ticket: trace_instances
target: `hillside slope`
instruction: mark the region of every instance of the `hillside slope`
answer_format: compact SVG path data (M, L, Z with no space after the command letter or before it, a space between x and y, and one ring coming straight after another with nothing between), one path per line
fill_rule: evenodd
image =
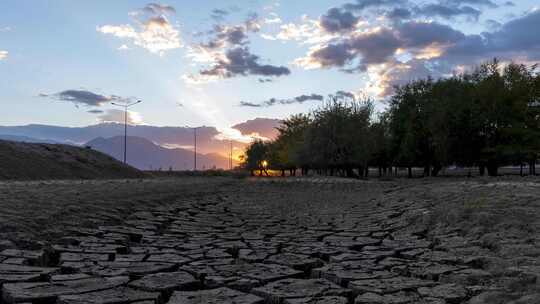
M0 180L13 179L19 180L52 179L87 179L110 178L133 178L145 176L144 174L136 169L125 165L111 157L95 150L66 145L25 143L0 140Z

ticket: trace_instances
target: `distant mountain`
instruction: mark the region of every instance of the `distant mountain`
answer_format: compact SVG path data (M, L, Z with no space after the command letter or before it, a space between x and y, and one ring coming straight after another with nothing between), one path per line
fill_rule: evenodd
M193 151L179 148L168 149L153 143L145 138L131 136L127 138L127 160L128 164L142 170L159 170L157 169L167 170L170 168L174 170L189 170L193 169L194 159ZM90 141L85 144L93 149L107 154L119 160L123 160L124 139L123 136L114 136L116 137L106 138L100 137ZM200 170L214 168L212 167L229 169L229 159L216 153L208 154L201 154L197 153L197 168Z
M55 144L59 144L59 142L53 140L43 139L32 138L30 137L24 136L8 135L0 134L0 140L13 141L27 143L42 143Z
M281 125L282 120L277 119L259 118L251 120L232 126L232 128L236 129L247 135L254 133L257 133L262 136L268 138L272 139L276 137L278 133L276 128Z
M93 139L98 137L102 137L106 138L123 135L125 127L121 124L111 123L103 123L85 127L65 127L33 124L24 126L0 126L0 134L19 136L24 136L34 138L41 138L66 143L71 143L80 145ZM128 126L128 135L145 138L160 145L166 145L189 146L193 145L193 129L180 127L159 127L144 125ZM219 132L213 127L202 127L197 130L198 144L199 148L206 153L221 149L224 145L221 141L214 138Z
M22 126L0 126L0 135L9 136L26 137L43 141L48 141L78 145L81 145L98 137L107 138L118 136L123 136L125 127L121 124L111 123L103 123L90 126L82 127L67 127L33 124ZM192 128L178 127L160 127L145 125L128 126L128 136L141 137L161 146L171 148L185 148L189 149L193 146L194 140L194 132ZM197 148L202 154L213 153L218 153L226 157L229 145L229 141L220 140L215 137L220 133L215 127L209 127L205 126L197 129ZM233 126L244 134L257 133L265 137L272 138L276 132L272 129L278 124L279 120L258 118ZM247 144L235 141L233 144L236 148L243 149Z

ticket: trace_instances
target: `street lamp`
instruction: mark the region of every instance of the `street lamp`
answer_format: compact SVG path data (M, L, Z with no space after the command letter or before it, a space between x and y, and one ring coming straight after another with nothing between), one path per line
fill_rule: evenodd
M120 104L112 102L112 104L116 106L123 107L125 112L124 119L124 153L123 160L124 164L126 164L127 148L127 122L128 108L134 105L143 102L140 100L137 101L130 104Z

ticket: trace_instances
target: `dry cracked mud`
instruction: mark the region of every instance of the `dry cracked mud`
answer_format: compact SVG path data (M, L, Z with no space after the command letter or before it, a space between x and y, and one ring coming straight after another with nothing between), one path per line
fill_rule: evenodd
M504 303L523 304L540 303L540 182L532 178L465 179L371 180L366 181L324 178L258 179L239 180L222 178L180 178L130 181L69 181L26 183L0 183L0 267L1 303L224 303L247 304L265 303L288 304L328 303L343 304L453 303L490 304Z

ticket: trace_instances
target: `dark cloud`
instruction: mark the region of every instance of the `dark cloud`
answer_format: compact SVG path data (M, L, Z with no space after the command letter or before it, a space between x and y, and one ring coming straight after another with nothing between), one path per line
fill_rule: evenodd
M322 101L324 96L316 94L312 94L310 95L301 95L299 96L294 98L294 101L300 103L302 103L309 100Z
M457 6L454 4L449 5L441 4L428 4L417 9L415 14L419 15L432 17L437 16L446 19L452 19L458 17L463 16L472 20L478 20L478 19L482 12L481 11L470 6Z
M257 75L262 76L273 76L277 77L291 74L290 71L286 66L278 66L259 64L259 57L250 53L248 47L236 47L238 48L231 49L226 52L226 60L218 60L216 64L210 69L201 71L200 74L206 76L218 76L222 78L229 78L237 76Z
M422 45L431 41L442 43L447 40L446 46L440 49L441 54L431 60L414 59L406 63L395 63L383 73L382 77L385 90L384 94L391 93L392 86L403 84L412 80L429 76L436 78L451 75L456 66L473 66L491 58L497 57L503 60L511 60L516 57L526 61L540 61L540 37L532 29L540 27L540 11L537 10L501 25L498 30L477 35L466 35L448 27L445 31L439 28L438 33L447 33L437 37L430 34L431 30L426 29L427 26L416 27L411 24L400 29L400 37L416 37L407 40L407 46L414 45ZM438 27L445 26L431 23L430 27ZM420 29L424 27L422 35Z
M540 10L536 10L520 18L515 19L506 23L497 31L491 34L486 34L486 37L489 41L489 47L499 52L511 52L528 51L526 52L536 51L536 58L539 58L540 44L540 36L536 29L540 28Z
M231 26L219 24L214 25L212 30L207 33L213 36L208 42L199 44L198 46L204 49L219 49L244 45L249 43L248 36L249 32L258 32L260 28L258 16L255 14L250 14L244 22L238 25Z
M223 21L225 17L229 15L229 13L227 10L219 9L213 9L211 12L211 18L217 21Z
M272 98L268 100L264 101L260 103L256 103L243 101L240 102L240 106L247 107L268 107L277 105L300 104L309 101L321 101L325 98L321 95L315 94L308 95L301 95L293 98L287 99L280 99Z
M347 41L334 44L329 44L313 52L309 56L310 61L318 64L322 67L343 67L355 58L355 54L350 51Z
M104 111L100 110L93 109L95 110L91 110L87 111L88 113L95 114L100 114L104 113Z
M184 78L197 83L208 81L207 79L226 78L230 78L238 76L256 75L265 77L282 76L290 74L290 70L284 66L277 66L266 64L261 64L259 56L252 54L249 50L249 34L260 31L260 21L259 16L255 13L249 13L247 19L242 23L234 26L226 25L215 25L213 29L209 33L213 37L207 42L200 43L192 47L192 51L193 57L202 56L201 62L208 62L211 66L200 71L198 75L185 75ZM268 78L267 80L259 80L259 82L269 82Z
M356 100L356 97L353 93L345 91L340 90L335 93L336 96L344 98L349 98L351 99Z
M361 18L354 16L350 11L345 11L339 8L330 8L328 12L320 17L320 24L322 28L326 31L330 33L342 32L346 32L353 31Z
M362 65L369 64L377 64L386 62L388 58L395 54L396 50L401 46L401 43L392 30L386 29L382 29L377 31L355 35L347 42L351 51L356 54L361 55Z
M405 5L409 2L406 0L358 0L354 3L349 3L342 6L346 9L351 10L355 10L359 11L370 8L388 7L401 6Z
M516 19L501 26L499 31L478 35L467 35L449 26L435 22L408 21L399 23L392 28L382 28L372 32L356 33L347 36L336 42L322 46L309 54L301 63L307 66L311 64L322 67L338 67L345 71L364 71L370 65L392 62L398 49L405 50L415 56L423 54L427 48L431 48L435 55L430 55L439 60L445 60L451 63L461 62L465 64L496 56L504 57L510 55L520 53L528 54L535 58L540 57L538 50L540 49L540 36L530 29L540 27L540 11L535 11L521 18ZM352 69L346 67L352 65Z
M502 25L501 23L497 21L492 19L489 19L485 21L485 23L486 27L492 31L498 30Z
M239 106L246 107L263 107L263 105L251 102L241 101L240 100Z
M412 17L412 13L409 9L405 8L394 8L386 13L386 17L390 19L397 20L404 19L408 19Z
M533 29L540 28L540 10L536 10L526 15L503 24L496 31L483 33L482 35L468 35L450 47L446 49L441 59L457 64L473 64L489 58L498 57L504 60L519 57L525 60L540 60L540 37Z
M418 17L438 18L449 20L464 18L469 21L478 20L483 10L513 4L486 0L436 0L418 4L405 0L392 1L388 0L357 0L338 9L331 9L319 19L321 25L327 32L338 31L349 28L340 24L341 16L349 12L348 19L357 18L356 13L368 9L376 9L377 14L382 14L390 21L387 26L383 25L363 32L341 31L340 36L324 44L314 44L306 57L297 59L296 63L307 68L321 67L326 68L336 67L345 72L354 72L365 71L371 66L384 68L370 70L370 81L373 90L385 96L392 92L393 86L429 76L436 78L447 76L495 57L505 61L518 58L524 61L540 61L540 37L534 29L540 28L540 10L533 10L522 16L502 24L494 20L489 20L489 29L481 34L467 34L449 25L433 21L422 21L412 19ZM333 17L336 21L328 26L322 22L327 18ZM376 72L378 77L371 77ZM398 52L404 56L397 56Z
M156 3L149 3L141 10L149 14L155 15L172 14L176 13L176 11L174 7L168 5L164 5Z
M451 5L459 6L462 5L471 5L481 7L479 6L491 8L495 8L499 7L496 3L490 0L447 0L441 2Z
M418 5L408 0L358 0L355 2L346 4L342 6L343 10L352 12L357 11L363 11L367 9L376 9L381 13L385 14L386 17L392 20L408 19L415 16L426 17L437 17L445 19L452 19L460 17L464 17L470 20L477 20L482 13L479 8L498 8L497 4L491 0L441 0L434 2L430 2Z
M126 98L114 95L107 96L85 90L66 90L58 93L52 94L39 93L39 97L51 98L56 100L67 101L72 102L77 105L96 106L100 106L106 103L111 102L126 102L132 99Z
M400 24L397 28L399 37L402 46L415 48L420 47L424 47L434 43L445 44L454 43L462 40L465 36L462 32L455 30L448 26L435 22L427 22L412 21Z
M307 60L308 64L315 64L322 67L344 67L350 64L354 61L359 60L358 66L348 71L361 70L365 70L369 64L378 64L383 63L389 59L396 51L400 47L401 43L393 31L389 29L381 29L376 31L363 33L357 33L336 43L325 45L309 54L309 58Z
M217 34L217 38L220 40L225 41L232 45L242 45L246 43L247 43L247 32L245 27L240 26L236 26L234 27L221 29Z
M67 90L60 92L52 94L41 93L38 95L39 97L48 98L56 100L65 101L71 102L78 106L80 105L89 106L101 106L107 103L113 102L124 103L130 102L134 98L127 98L115 95L109 95L109 96L96 93L86 90L83 89L79 90ZM90 110L89 113L95 113L91 111L100 111L98 110Z
M273 79L267 78L259 78L258 81L260 83L264 83L273 82Z

